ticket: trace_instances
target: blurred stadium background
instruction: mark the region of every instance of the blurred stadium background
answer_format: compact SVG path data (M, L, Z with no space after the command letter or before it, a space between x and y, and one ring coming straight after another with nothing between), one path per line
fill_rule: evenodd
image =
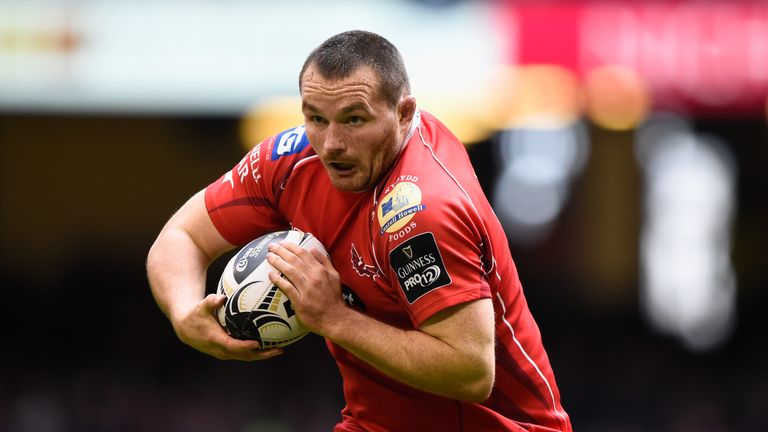
M309 336L278 359L250 365L216 361L181 344L153 302L144 274L144 256L161 226L182 201L235 164L250 145L299 121L297 74L307 52L330 35L355 27L379 32L402 49L420 107L443 118L467 146L478 175L507 230L531 308L540 325L569 412L578 431L726 432L768 430L768 349L765 338L768 273L768 1L460 1L218 1L0 0L0 279L4 288L0 382L0 431L329 431L342 407L340 379L320 337ZM211 268L215 280L221 260Z

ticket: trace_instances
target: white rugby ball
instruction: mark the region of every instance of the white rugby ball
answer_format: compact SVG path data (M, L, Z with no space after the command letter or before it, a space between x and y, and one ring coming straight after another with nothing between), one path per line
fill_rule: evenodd
M217 292L227 297L226 302L217 312L219 322L233 338L245 340L258 340L263 348L282 347L297 341L309 332L299 320L287 296L269 280L269 273L277 271L266 259L269 244L284 241L288 241L308 250L314 248L326 254L324 246L311 234L296 230L271 232L248 243L228 262L220 278Z

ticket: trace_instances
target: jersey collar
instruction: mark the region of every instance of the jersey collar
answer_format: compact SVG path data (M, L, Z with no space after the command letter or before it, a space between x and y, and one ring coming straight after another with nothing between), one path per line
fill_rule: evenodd
M371 218L375 217L375 210L378 204L378 196L380 188L382 182L386 181L392 170L402 155L406 147L420 125L421 123L421 117L420 112L417 108L412 119L408 132L405 137L397 156L388 171L387 174L383 175L374 189L372 198L374 211L371 214Z
M417 107L414 113L408 132L405 137L400 149L401 153L405 147L408 143L414 134L416 130L420 125L421 121L419 120L421 119L420 112Z

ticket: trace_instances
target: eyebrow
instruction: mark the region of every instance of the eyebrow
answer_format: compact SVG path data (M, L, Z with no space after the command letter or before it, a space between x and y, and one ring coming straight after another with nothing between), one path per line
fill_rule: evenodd
M342 107L342 112L346 114L352 112L356 110L361 110L367 112L369 111L366 104L364 104L361 102L357 102L343 108Z
M313 105L309 103L305 102L302 102L302 110L308 110L314 112L319 112L319 109Z
M367 105L361 102L356 102L341 109L341 113L347 114L356 110L361 110L367 112L369 112ZM302 102L302 110L307 110L313 112L321 112L318 108L310 103L306 102Z

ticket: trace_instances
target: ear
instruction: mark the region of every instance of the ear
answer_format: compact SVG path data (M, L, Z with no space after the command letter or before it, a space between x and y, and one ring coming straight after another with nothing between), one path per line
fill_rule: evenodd
M416 101L414 97L409 94L399 101L397 109L398 121L401 127L407 128L410 124L412 120L416 110Z

